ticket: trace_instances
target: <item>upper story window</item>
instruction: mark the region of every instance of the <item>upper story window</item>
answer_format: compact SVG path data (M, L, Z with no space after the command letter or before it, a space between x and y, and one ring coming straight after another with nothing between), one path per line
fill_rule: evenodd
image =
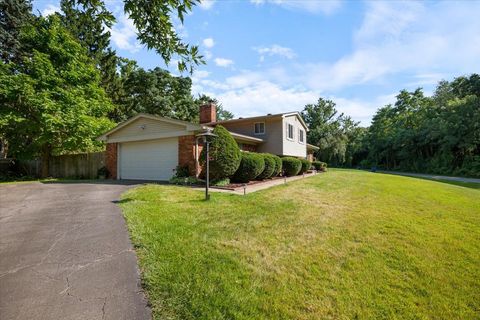
M294 138L294 126L291 124L287 123L287 139L293 140Z
M265 123L263 122L259 122L254 124L254 134L259 135L260 135L265 133Z
M304 131L301 129L299 129L299 138L298 138L300 143L304 143Z

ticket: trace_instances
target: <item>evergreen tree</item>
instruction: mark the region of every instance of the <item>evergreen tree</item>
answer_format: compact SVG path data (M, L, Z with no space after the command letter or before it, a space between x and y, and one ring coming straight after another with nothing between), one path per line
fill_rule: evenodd
M25 53L22 48L22 45L20 41L20 32L23 27L32 20L32 7L31 0L0 0L0 56L2 61L6 63L12 61L19 63Z

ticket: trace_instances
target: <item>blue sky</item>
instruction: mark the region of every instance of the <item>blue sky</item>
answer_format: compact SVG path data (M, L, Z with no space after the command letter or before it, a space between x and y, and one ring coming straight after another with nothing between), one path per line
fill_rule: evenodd
M394 101L399 90L423 87L427 94L431 94L437 82L442 79L450 80L456 76L480 72L480 1L413 2L379 1L251 0L204 1L185 20L185 25L177 24L177 29L186 42L199 45L207 62L192 75L194 93L205 93L217 98L238 117L301 110L305 104L314 102L320 97L333 99L337 104L337 109L368 125L377 108ZM143 68L166 67L159 56L137 43L134 25L123 13L122 0L106 0L107 5L118 19L112 30L112 45L119 55L136 60ZM59 1L35 0L34 9L45 15L59 9ZM172 73L179 73L170 67Z

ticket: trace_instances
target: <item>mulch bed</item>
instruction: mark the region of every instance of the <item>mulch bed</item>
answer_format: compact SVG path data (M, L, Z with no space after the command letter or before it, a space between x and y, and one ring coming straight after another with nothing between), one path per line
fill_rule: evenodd
M284 179L285 177L280 176L272 178L263 180L256 180L250 181L247 183L235 183L233 182L225 186L211 186L211 188L221 189L232 190L236 190L244 187L245 186L249 186L253 185L260 184L271 181L280 180ZM314 173L309 171L305 174L309 174ZM287 179L289 178L291 177L287 177Z

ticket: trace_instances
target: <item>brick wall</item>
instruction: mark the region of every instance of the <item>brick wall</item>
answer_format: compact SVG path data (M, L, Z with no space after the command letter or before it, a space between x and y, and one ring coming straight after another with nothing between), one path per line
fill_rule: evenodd
M198 175L200 170L198 167L198 172L196 172L195 155L195 135L189 135L187 136L183 136L179 137L178 142L179 145L178 150L178 158L179 166L188 166L191 175ZM200 155L202 148L199 144L198 154Z
M116 143L107 143L106 148L106 156L105 158L106 166L109 172L109 178L113 179L117 179L117 152L118 144Z

